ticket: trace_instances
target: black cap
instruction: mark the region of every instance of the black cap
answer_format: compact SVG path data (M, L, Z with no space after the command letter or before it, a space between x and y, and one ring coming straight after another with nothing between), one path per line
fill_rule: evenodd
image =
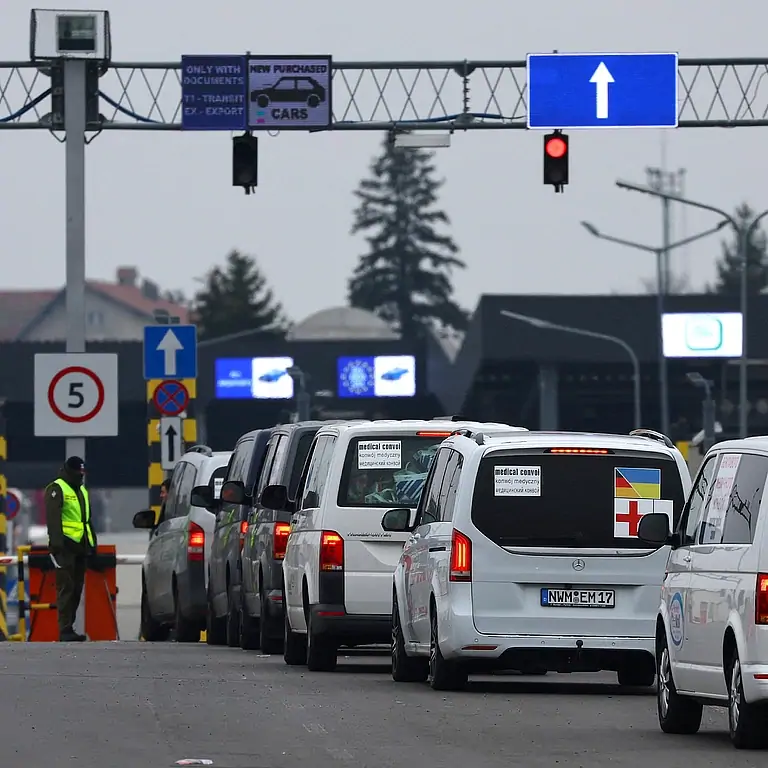
M83 459L76 456L72 456L67 459L65 463L65 467L70 471L83 473L85 470L85 463Z

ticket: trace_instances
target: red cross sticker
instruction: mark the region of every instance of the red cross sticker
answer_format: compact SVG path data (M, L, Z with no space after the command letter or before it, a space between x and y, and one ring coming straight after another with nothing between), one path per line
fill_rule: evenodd
M629 536L637 537L638 531L639 523L643 516L639 511L639 505L637 500L628 500L628 512L617 512L616 517L616 521L619 522L627 523L629 528Z

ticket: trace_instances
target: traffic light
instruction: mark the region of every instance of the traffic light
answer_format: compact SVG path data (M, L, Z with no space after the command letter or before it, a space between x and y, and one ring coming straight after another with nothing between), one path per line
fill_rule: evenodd
M240 136L233 137L233 186L243 187L248 195L258 184L258 138L248 133Z
M555 186L555 192L563 192L563 187L569 183L569 173L568 136L558 131L544 136L544 184Z

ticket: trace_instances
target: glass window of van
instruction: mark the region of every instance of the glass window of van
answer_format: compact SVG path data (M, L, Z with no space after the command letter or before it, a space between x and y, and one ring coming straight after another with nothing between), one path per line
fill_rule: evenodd
M728 502L720 544L752 544L754 538L768 471L768 458L759 455L743 454L740 459L738 468Z

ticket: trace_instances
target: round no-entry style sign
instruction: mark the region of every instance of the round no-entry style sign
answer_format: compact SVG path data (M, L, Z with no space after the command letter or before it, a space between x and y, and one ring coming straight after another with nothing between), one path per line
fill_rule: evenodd
M164 380L156 388L153 395L153 402L162 415L167 416L177 416L183 412L187 407L189 403L189 393L185 386L179 381L175 380Z
M81 424L94 418L99 412L103 406L105 398L104 384L96 373L90 369L82 366L70 366L59 371L52 379L48 387L48 402L51 409L57 417L66 422L73 424Z
M6 495L5 502L5 512L7 520L13 520L17 515L20 510L21 503L19 497L13 492L9 491Z

